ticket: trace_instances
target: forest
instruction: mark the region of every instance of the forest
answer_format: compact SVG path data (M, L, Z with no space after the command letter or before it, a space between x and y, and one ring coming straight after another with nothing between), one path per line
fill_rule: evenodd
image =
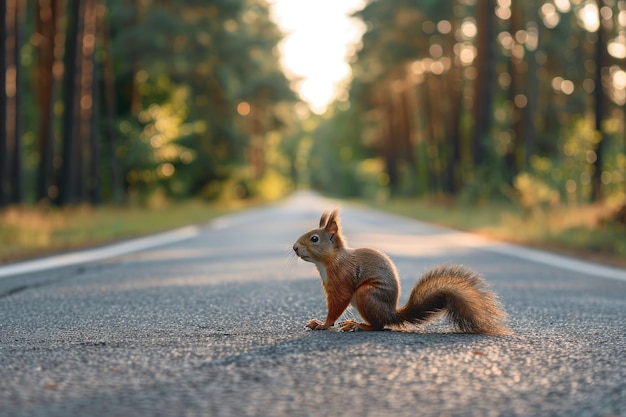
M335 104L335 112L313 136L312 164L323 164L329 169L311 170L316 186L342 194L427 195L449 194L477 201L496 198L513 199L524 205L551 205L613 200L624 201L626 189L626 137L624 129L624 105L626 101L626 2L605 0L591 1L578 0L532 1L506 0L450 1L406 1L386 2L374 1L355 15L367 24L361 47L351 58L353 75L348 96Z
M27 204L60 205L145 203L154 198L176 199L197 196L211 200L230 192L237 199L262 191L263 179L277 176L266 161L276 154L279 140L272 135L293 123L292 108L296 98L279 66L277 45L282 35L270 18L268 5L261 0L180 1L8 0L2 7L3 32L1 84L8 87L0 99L3 125L0 141L0 205Z
M334 195L384 200L391 197L446 196L478 202L506 199L526 208L604 202L626 207L626 133L624 126L626 95L626 0L369 0L354 16L366 26L361 41L347 58L353 71L345 90L322 116L310 113L281 69L279 43L284 35L270 17L271 4L264 0L73 0L6 0L0 8L2 29L0 83L6 87L0 96L0 205L149 204L153 200L279 198L298 188L309 187Z

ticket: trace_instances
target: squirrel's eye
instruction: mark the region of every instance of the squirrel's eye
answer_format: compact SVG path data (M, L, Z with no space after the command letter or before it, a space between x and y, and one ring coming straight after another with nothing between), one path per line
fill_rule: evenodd
M316 235L312 235L314 236L311 236L310 240L315 243L319 241L319 237Z

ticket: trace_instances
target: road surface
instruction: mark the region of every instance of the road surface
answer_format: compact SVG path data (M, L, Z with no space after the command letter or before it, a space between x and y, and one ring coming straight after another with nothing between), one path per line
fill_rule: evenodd
M500 296L515 335L499 337L457 334L443 321L412 332L360 332L306 331L303 326L311 318L324 318L325 306L319 278L313 264L295 260L290 247L300 234L316 225L322 210L338 204L309 193L300 193L283 203L239 213L200 227L182 238L142 246L131 253L96 256L86 263L59 262L57 269L23 268L18 275L0 266L0 416L547 416L626 416L626 270L601 267L505 245L360 207L345 206L342 213L345 232L352 246L372 246L387 252L397 264L403 287L401 302L405 301L410 288L425 269L441 263L462 263L481 272Z

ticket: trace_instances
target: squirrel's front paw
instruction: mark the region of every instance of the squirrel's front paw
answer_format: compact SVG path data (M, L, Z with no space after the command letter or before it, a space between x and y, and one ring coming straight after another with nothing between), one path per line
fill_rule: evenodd
M320 321L316 319L312 319L306 326L308 328L312 330L328 330L326 329L330 328Z

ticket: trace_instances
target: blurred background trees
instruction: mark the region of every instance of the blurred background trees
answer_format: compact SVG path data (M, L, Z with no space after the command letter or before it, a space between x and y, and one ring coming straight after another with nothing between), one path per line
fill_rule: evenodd
M154 201L195 197L210 199L281 196L299 186L309 186L335 195L382 198L390 196L458 196L472 201L511 198L525 206L626 199L626 135L623 123L626 98L626 0L419 0L369 1L355 16L365 24L365 33L350 60L353 74L347 95L340 95L324 115L312 115L293 92L280 67L278 45L283 35L271 19L266 0L5 0L0 7L0 84L7 87L0 92L0 206L19 203L88 204Z
M6 94L1 94L0 205L24 202L48 202L61 205L129 201L196 196L217 199L228 193L240 198L252 195L280 169L280 163L267 157L280 146L280 132L292 123L292 104L297 100L279 66L277 44L283 36L269 17L268 5L262 0L165 1L157 0L127 1L84 0L10 0L2 3L0 20L3 24L1 85L7 85ZM285 193L288 182L272 183Z
M370 1L356 16L367 24L361 47L351 58L353 74L349 95L338 101L313 142L312 179L314 186L341 194L421 196L457 195L475 202L504 197L529 206L617 199L623 201L626 196L626 137L624 127L624 105L626 101L626 0L421 0L401 0L392 2ZM327 159L349 171L338 177L315 168ZM342 151L350 143L350 156Z

